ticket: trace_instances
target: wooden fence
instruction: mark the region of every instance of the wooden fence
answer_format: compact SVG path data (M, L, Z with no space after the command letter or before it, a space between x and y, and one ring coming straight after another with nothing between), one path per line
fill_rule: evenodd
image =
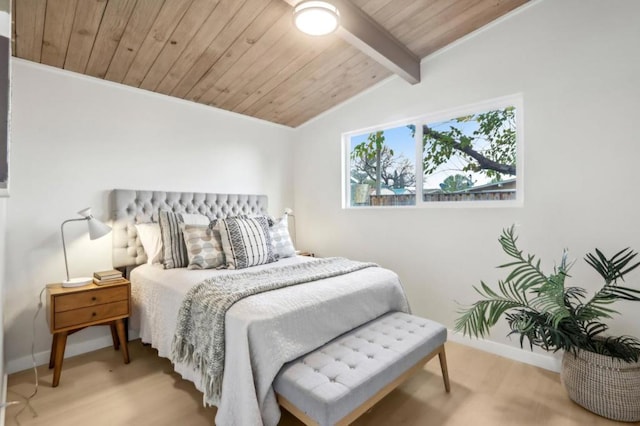
M423 195L424 202L448 202L473 201L516 200L516 190L497 190L495 191L459 193L427 193ZM398 195L387 194L383 195L369 195L370 206L406 206L415 205L415 194L408 194Z

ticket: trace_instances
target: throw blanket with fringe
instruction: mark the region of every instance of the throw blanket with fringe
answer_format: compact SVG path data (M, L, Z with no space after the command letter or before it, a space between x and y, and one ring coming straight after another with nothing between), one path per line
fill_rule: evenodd
M201 374L202 384L205 390L205 400L220 401L225 359L225 315L229 308L238 301L246 297L267 291L337 276L379 265L354 261L343 258L327 258L316 261L252 272L246 272L210 278L195 286L187 293L180 309L173 343L171 359L174 362L184 362L190 364Z

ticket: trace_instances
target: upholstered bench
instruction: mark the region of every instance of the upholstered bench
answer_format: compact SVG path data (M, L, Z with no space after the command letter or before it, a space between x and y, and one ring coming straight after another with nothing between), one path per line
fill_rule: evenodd
M438 353L446 392L450 391L444 346L447 335L445 327L433 321L400 312L393 312L376 319L343 335L310 353L284 365L273 383L279 404L308 425L348 425L413 374L421 369L425 363Z

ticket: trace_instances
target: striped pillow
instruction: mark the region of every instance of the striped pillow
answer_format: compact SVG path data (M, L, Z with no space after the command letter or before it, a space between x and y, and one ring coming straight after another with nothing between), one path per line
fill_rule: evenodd
M181 227L181 224L198 225L209 225L209 220L205 215L176 213L169 211L159 210L159 221L163 246L163 263L165 269L181 268L188 266L189 260L185 243Z
M220 230L222 245L226 259L228 269L240 269L272 262L276 260L273 250L267 217L261 216L258 217L242 218L235 217L218 220Z

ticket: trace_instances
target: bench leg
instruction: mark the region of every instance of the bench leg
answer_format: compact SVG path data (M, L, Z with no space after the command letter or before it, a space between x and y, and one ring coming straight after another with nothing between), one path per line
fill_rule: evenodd
M444 345L442 345L440 349L438 354L442 373L445 388L446 392L450 392L450 384L447 365L445 349Z

